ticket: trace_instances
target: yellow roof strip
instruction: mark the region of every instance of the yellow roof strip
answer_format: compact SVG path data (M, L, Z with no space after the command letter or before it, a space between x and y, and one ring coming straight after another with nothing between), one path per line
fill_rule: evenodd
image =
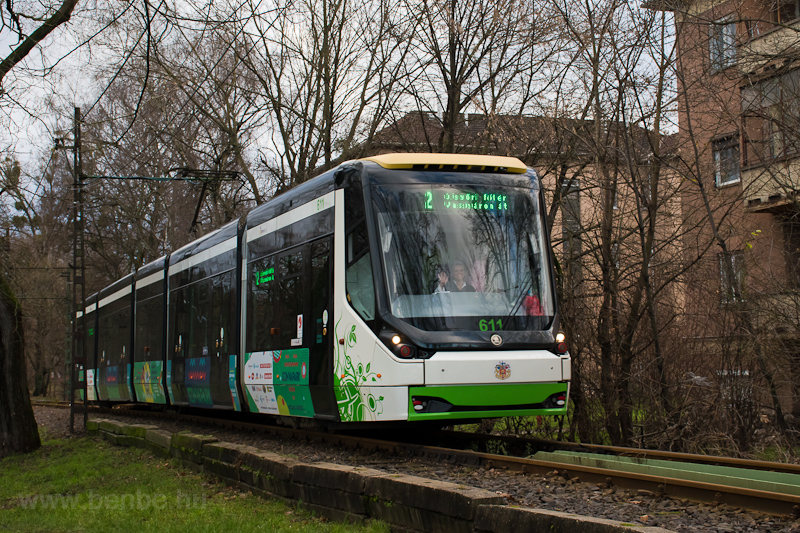
M495 168L501 167L512 173L525 173L527 169L526 165L517 158L502 156L466 154L431 153L393 153L369 157L361 160L374 162L386 169L410 169L421 164L429 170L436 170L443 166L466 167L462 170L490 171Z

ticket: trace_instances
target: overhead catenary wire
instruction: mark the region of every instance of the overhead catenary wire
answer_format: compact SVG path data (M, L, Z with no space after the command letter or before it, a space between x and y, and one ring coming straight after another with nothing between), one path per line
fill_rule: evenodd
M203 78L196 85L182 105L173 115L167 124L171 124L175 122L188 105L191 103L202 106L208 103L212 95L206 96L202 102L196 102L195 97L203 85L210 77L212 73L223 60L239 37L245 30L245 26L243 23L240 28L227 45L225 49L217 60L208 71ZM129 165L138 160L140 156L148 151L156 141L157 137L153 139L133 156ZM228 74L224 77L222 81L227 81L244 58L240 58ZM116 143L120 142L125 133L129 131L133 124L137 115L134 111L134 118L128 126L122 136L120 136ZM243 1L233 10L237 10L247 2ZM246 52L248 53L258 44L254 42L250 49ZM100 100L99 98L90 109L94 108ZM103 92L103 95L108 90L108 86ZM141 94L141 97L144 93L144 87ZM159 13L159 8L154 12ZM179 125L184 125L185 121Z
M131 50L131 54L126 55L124 62L117 70L113 77L84 114L86 117L99 104L103 97L115 82L127 63L131 56L133 51L137 48L142 38L150 28L145 28L138 38L136 43ZM110 21L87 39L83 41L64 56L54 63L53 68L62 60L88 43L99 35L109 27L115 23L134 6L135 1L131 1L123 10ZM161 8L166 4L163 0L157 7L153 8L154 13L147 24L151 24L157 14L162 14L166 18L166 14L161 12ZM186 20L190 22L208 23L209 17L205 19L196 19L176 16L175 20ZM248 18L235 18L233 19L227 18L226 23L236 22L240 22ZM179 23L174 25L180 27Z
M196 84L193 90L184 103L175 113L172 119L167 123L170 124L179 117L182 112L190 103L194 103L194 99L203 84L210 78L211 74L226 56L238 38L244 31L245 26L243 24L232 40L230 40L225 49L217 60L208 71L200 82ZM138 159L138 156L148 151L156 141L153 138L132 160ZM224 82L230 77L244 58L240 58L231 70L221 81ZM210 93L198 107L201 107L209 102L211 95ZM247 54L256 46L255 41ZM179 126L185 125L187 118ZM240 5L244 5L244 1Z

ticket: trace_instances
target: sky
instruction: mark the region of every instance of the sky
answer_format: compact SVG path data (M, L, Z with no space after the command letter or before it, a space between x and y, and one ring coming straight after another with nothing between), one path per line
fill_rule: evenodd
M80 104L92 94L93 79L89 66L103 59L96 49L80 48L75 52L76 45L88 37L89 33L96 24L91 22L91 11L76 9L70 22L57 28L3 79L3 89L7 94L0 96L0 121L3 127L0 133L0 149L5 157L12 153L22 164L24 171L34 172L41 159L49 156L56 130L72 126L67 123L61 123L53 109L59 107L67 109ZM5 25L0 31L0 56L6 58L19 43L16 35ZM23 28L28 34L36 28L31 22L23 20ZM30 3L16 1L14 5L18 9L26 9ZM91 2L82 2L83 7L91 8ZM7 10L3 8L2 14L7 16Z

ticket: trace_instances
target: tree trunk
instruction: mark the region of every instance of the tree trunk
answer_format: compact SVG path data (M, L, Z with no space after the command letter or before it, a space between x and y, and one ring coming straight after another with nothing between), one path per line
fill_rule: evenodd
M28 392L24 351L24 338L22 326L22 313L21 308L2 274L0 274L0 458L16 453L27 453L39 448L41 444L35 419Z

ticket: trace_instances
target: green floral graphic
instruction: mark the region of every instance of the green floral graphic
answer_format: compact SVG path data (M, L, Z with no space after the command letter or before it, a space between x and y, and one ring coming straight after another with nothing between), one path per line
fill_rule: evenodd
M340 416L342 421L362 421L375 418L383 413L383 396L376 397L361 388L366 384L378 381L378 374L371 371L371 363L354 365L351 359L347 354L348 349L352 349L357 344L356 325L346 326L345 344L336 343L335 392ZM335 339L341 338L339 334L341 323L341 317L335 327Z

